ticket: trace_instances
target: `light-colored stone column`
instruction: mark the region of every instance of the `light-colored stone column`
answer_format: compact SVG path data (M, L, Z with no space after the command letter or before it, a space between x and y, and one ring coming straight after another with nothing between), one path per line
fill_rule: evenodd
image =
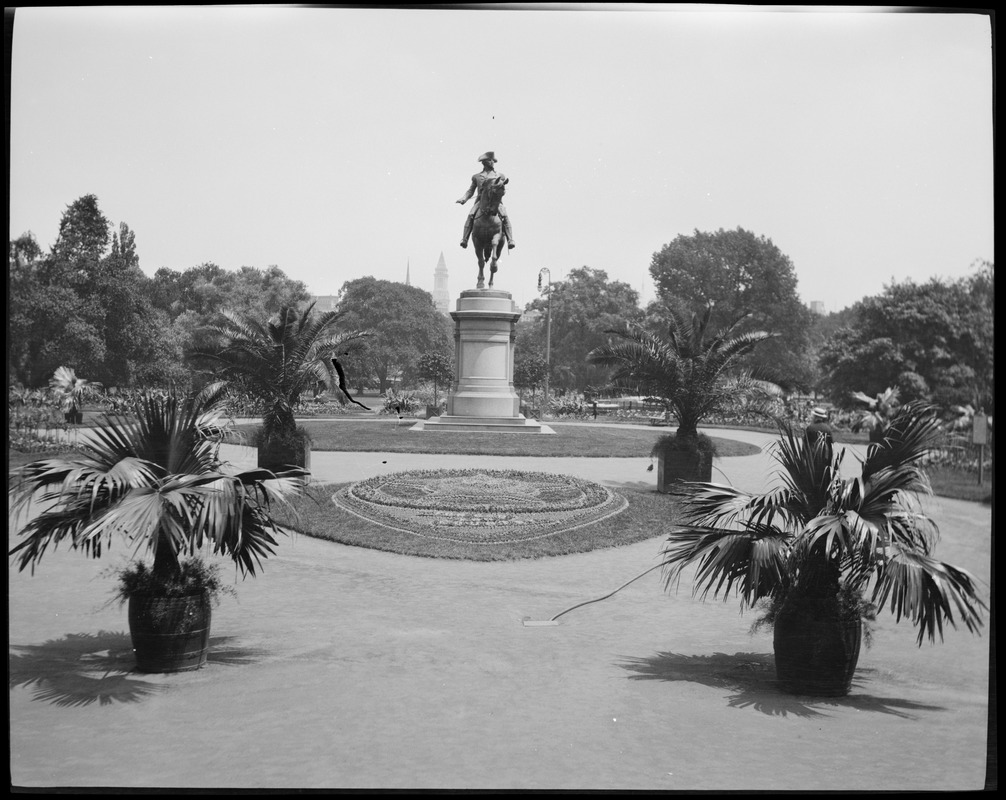
M515 325L521 315L508 292L488 289L463 291L451 315L456 325L456 367L455 382L448 400L448 415L459 416L511 418L519 414L519 399L513 388L513 341Z
M519 413L519 398L513 385L515 326L521 315L509 292L493 289L471 289L462 292L451 315L455 322L455 379L448 398L447 413L419 424L413 430L477 430L551 433L551 429L542 426L535 420L528 420Z

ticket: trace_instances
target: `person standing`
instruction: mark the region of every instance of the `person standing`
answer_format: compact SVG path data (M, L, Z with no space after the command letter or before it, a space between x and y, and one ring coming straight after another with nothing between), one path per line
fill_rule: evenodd
M812 417L811 422L807 427L805 431L805 435L808 441L812 446L817 444L823 442L826 449L828 460L830 463L834 440L833 435L834 431L828 420L828 412L824 409L820 407L815 407L812 411Z

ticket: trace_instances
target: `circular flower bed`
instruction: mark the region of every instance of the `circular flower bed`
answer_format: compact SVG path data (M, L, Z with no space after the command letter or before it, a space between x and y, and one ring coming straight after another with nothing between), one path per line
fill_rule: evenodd
M471 469L467 470L426 470L402 472L370 478L342 489L332 497L336 505L367 520L386 527L423 536L473 544L509 543L545 537L585 526L619 513L628 506L625 499L601 485L567 475L534 472Z

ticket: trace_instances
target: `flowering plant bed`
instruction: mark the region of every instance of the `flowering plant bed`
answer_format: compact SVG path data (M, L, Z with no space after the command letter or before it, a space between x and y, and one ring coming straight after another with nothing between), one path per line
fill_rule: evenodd
M589 525L624 511L628 504L623 497L598 484L566 475L534 472L470 469L466 470L418 470L374 477L345 487L331 497L336 505L362 518L385 527L422 536L472 544L503 544L546 537Z

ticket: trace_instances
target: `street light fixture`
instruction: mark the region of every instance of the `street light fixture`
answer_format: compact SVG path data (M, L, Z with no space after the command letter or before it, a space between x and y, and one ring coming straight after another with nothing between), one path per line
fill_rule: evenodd
M539 271L538 278L538 290L542 291L542 278L543 272L547 277L546 293L548 298L547 311L546 342L546 371L544 381L544 403L541 418L545 419L548 415L550 403L549 386L550 362L550 343L551 321L551 283L550 272L548 268L543 268Z

